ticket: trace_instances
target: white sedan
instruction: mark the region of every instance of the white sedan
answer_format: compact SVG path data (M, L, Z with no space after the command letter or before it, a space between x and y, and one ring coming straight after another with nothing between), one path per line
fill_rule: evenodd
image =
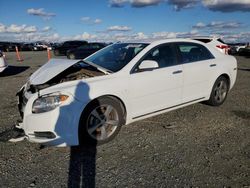
M150 43L117 43L109 46L95 53L84 60L75 60L53 59L36 71L18 93L19 102L18 106L23 120L18 127L23 129L28 140L32 142L40 143L45 145L64 146L87 144L102 144L108 142L116 136L122 125L127 124L202 101L214 106L221 105L225 100L228 93L235 83L237 71L237 62L234 57L222 54L216 49L198 41L185 39L173 39L169 40L162 40Z

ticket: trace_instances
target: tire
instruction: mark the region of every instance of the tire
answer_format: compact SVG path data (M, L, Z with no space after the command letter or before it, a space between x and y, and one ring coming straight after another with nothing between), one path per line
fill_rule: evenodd
M68 59L75 59L75 55L73 53L69 53L71 54L68 54Z
M104 98L100 98L93 101L86 107L82 114L79 124L79 130L78 134L79 138L79 143L81 146L92 145L100 145L108 142L115 138L120 130L123 123L124 117L123 110L119 101L110 97L106 97ZM111 124L107 124L108 121Z
M208 104L212 106L219 106L223 104L226 99L229 89L229 80L223 76L220 76L215 82L212 89L209 100L205 102Z
M54 54L55 56L59 56L60 55L59 50L54 50Z

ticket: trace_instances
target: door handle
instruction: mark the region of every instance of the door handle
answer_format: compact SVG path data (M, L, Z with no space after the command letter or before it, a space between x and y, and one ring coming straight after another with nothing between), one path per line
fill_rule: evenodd
M210 67L212 67L216 66L216 64L210 64Z
M173 74L177 74L182 73L182 70L176 70L178 71L174 71Z

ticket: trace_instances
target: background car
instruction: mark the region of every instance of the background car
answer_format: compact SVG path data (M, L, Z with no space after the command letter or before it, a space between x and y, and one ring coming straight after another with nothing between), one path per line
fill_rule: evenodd
M19 49L20 47L20 51L33 51L34 49L34 44L30 43L21 43Z
M245 48L241 48L239 49L238 54L242 56L250 56L250 47L248 43Z
M228 54L229 49L230 51L230 46L225 43L222 39L218 38L201 37L200 37L196 37L198 38L191 38L194 40L200 41L206 43L215 47L220 51L225 54Z
M5 52L9 52L14 51L17 49L15 47L17 46L19 50L20 48L20 44L19 43L9 42L0 42L0 50L1 50Z
M34 48L33 46L33 51L47 50L45 49L47 49L47 45L43 42L41 42L37 41L39 42L34 42L33 44Z
M232 43L227 45L231 46L230 47L230 50L229 48L228 54L233 55L237 55L239 51L241 48L245 48L247 45L244 43Z
M73 49L83 45L87 44L87 41L66 41L59 46L55 46L54 49L54 55L56 56L63 55L67 55L67 51L71 49Z
M88 43L84 45L76 48L75 49L71 49L67 51L67 58L70 59L83 59L94 53L99 50L105 47L107 45L104 43Z

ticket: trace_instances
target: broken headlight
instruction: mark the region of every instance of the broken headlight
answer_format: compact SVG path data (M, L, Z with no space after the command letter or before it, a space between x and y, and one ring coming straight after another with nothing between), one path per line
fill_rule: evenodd
M60 105L65 101L67 100L69 96L65 95L53 95L51 96L43 96L35 100L32 107L32 113L41 113L50 111L54 109Z

